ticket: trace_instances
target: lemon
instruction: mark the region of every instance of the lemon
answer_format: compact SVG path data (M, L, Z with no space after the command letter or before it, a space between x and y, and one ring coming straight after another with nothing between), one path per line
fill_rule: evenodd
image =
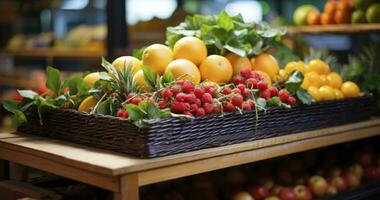
M89 96L85 98L80 104L78 108L78 111L83 112L91 112L93 110L97 103L97 99L96 98L92 96Z
M310 72L306 73L305 78L308 79L309 82L311 86L320 87L322 85L322 81L321 78L317 72L311 71L313 72Z
M334 100L336 95L335 94L334 89L332 87L325 85L319 88L319 92L321 96L322 100Z
M134 75L135 74L142 68L142 62L138 59L134 57L130 56L121 56L123 57L119 57L112 62L112 64L118 71L123 72L125 67L132 67L132 71Z
M327 75L327 80L329 85L334 88L338 88L340 89L342 85L342 79L340 75L334 72L332 72Z
M315 59L315 60L310 61L308 65L306 66L305 71L308 72L315 72L319 74L328 74L330 71L330 69L328 65L323 61L319 59Z
M147 92L150 91L150 87L146 81L145 82L144 73L142 69L138 71L133 77L133 81L139 89L139 90L143 92Z
M314 100L315 101L317 102L322 100L322 96L320 95L319 90L318 88L314 86L310 86L307 90L307 92L311 95Z
M347 81L343 83L341 87L341 90L345 98L356 97L360 95L360 90L358 86L353 82L349 81Z
M181 78L179 79L190 80L195 84L199 84L201 79L200 72L198 68L195 64L188 60L184 59L179 59L175 60L170 63L169 64L166 69L165 72L171 72L176 79Z
M100 75L99 72L94 72L92 73L91 73L85 76L83 79L91 88L95 83L97 81L100 79Z
M173 61L173 54L170 48L164 45L160 44L153 44L149 46L143 51L143 54L142 59L143 65L150 67L155 70L155 71L161 75L163 74L168 64L172 61Z

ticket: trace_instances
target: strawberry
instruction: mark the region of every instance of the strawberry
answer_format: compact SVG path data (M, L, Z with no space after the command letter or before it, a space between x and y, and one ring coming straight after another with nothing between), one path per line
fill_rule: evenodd
M187 95L184 93L181 92L177 94L176 97L176 101L180 102L184 102Z
M262 81L261 81L257 83L257 88L262 91L267 89L268 88L268 84L266 82Z
M193 92L194 90L194 84L190 81L184 81L182 88L183 92L188 93Z
M232 79L232 83L236 85L243 83L244 83L244 78L242 76L238 75L234 76Z
M278 94L278 89L276 87L272 87L270 88L271 96L271 97L279 95Z
M198 98L202 98L202 97L204 93L203 89L199 88L195 88L194 91L195 96Z
M243 97L240 95L235 95L231 98L231 102L234 106L238 107L242 108L241 107L243 103Z
M265 90L260 91L260 96L266 100L270 99L271 95L271 93L269 89L265 89Z
M213 110L213 105L209 103L204 103L203 107L206 114L211 113Z
M285 90L283 89L279 91L278 94L279 98L282 102L286 103L289 96L288 92Z
M195 110L195 116L199 117L205 115L205 110L202 108L197 108L199 109Z
M224 87L222 93L223 91L223 94L227 95L232 93L232 89L228 87L225 88Z
M171 111L174 113L180 114L185 112L186 108L184 103L182 102L180 102L176 101L172 103L171 106Z
M235 106L230 102L228 102L224 104L223 107L224 111L228 112L232 112L236 110Z
M157 103L159 104L158 105L160 109L163 109L167 107L168 105L169 104L165 101L161 101Z
M186 94L185 98L185 102L191 103L195 103L196 99L197 99L195 95L192 93L188 94Z
M244 77L245 78L249 78L250 77L252 73L251 69L244 69L240 71L240 75Z
M243 102L242 109L245 110L251 110L251 104L248 102L244 103Z
M289 96L287 100L287 103L290 105L295 105L297 102L295 97L293 96Z
M257 79L251 78L250 78L246 80L246 84L248 88L256 88L257 87L257 83L258 83Z
M162 98L166 99L164 100L169 100L173 95L173 93L168 89L164 89L166 90L163 90L161 94Z
M212 98L211 94L207 93L205 93L202 97L201 101L204 103L212 103L213 102L213 98Z

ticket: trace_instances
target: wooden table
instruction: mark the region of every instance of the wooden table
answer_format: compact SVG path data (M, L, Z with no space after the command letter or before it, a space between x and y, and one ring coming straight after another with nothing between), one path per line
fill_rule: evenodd
M380 119L373 119L364 122L300 133L222 147L206 149L192 152L152 159L140 159L108 151L83 146L61 141L17 133L0 133L0 159L6 160L35 168L93 185L114 192L114 200L139 200L139 187L150 184L224 168L248 163L293 153L374 136L380 134Z

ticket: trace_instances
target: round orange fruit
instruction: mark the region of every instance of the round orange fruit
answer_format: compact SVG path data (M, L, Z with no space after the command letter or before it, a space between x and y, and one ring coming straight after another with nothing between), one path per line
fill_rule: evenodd
M201 79L204 81L210 81L215 82L219 84L223 84L229 82L233 74L233 69L231 63L225 57L217 55L210 55L204 60L202 62L199 69L201 74Z
M173 48L173 53L174 59L186 59L192 62L196 65L199 65L207 56L207 50L206 46L203 41L199 39L196 37L191 36L187 36L182 38L176 42Z
M153 44L149 46L143 51L142 61L144 65L149 67L153 69L158 73L161 75L163 74L168 64L172 61L173 61L173 54L170 48L164 45L160 44Z
M275 77L279 72L279 65L277 61L273 56L269 54L264 53L254 58L254 61L252 67L253 70L258 70L266 72L270 77L272 79L276 78Z
M112 64L115 68L121 72L124 72L124 68L127 67L132 67L132 73L134 74L139 70L142 68L142 62L138 59L132 56L123 56L116 59L112 62Z
M180 79L189 80L193 82L195 84L199 84L201 79L200 72L198 68L195 64L188 60L184 59L178 59L176 60L175 60L170 63L169 64L166 69L165 72L171 72L176 79Z

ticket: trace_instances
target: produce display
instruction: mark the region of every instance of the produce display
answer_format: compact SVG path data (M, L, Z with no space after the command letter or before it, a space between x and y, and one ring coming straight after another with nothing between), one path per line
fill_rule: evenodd
M43 110L56 109L76 109L80 112L86 112L92 114L112 115L123 119L127 119L140 128L144 127L144 121L156 120L173 117L188 118L199 117L213 113L222 115L227 112L243 112L247 110L264 110L268 107L283 107L287 109L298 104L310 104L314 101L334 100L357 97L363 95L356 84L348 81L343 83L342 79L337 73L331 72L329 66L321 60L316 59L306 63L299 61L293 61L284 66L280 66L276 59L266 52L280 42L280 38L286 32L281 28L271 28L265 24L244 23L240 15L230 17L223 11L217 16L208 16L196 15L188 18L178 26L167 28L167 45L161 44L153 44L143 49L137 57L125 56L118 58L110 63L103 58L102 65L106 71L95 72L85 75L76 75L61 82L60 71L51 67L47 67L46 91L19 90L22 100L17 102L13 101L4 101L4 107L9 111L14 113L15 125L19 125L25 122L27 118L24 114L36 109L40 117Z
M322 11L320 12L317 7L309 4L303 5L297 8L293 15L293 20L296 26L306 25L318 25L341 24L348 24L371 23L380 23L380 1L376 0L328 0L325 4Z
M380 179L380 163L379 150L376 144L379 140L371 141L366 140L361 142L335 146L324 149L305 152L237 167L228 169L224 169L214 172L202 174L191 177L175 180L164 183L155 184L142 188L140 195L142 199L148 200L152 199L175 200L189 199L230 200L306 200L317 199L351 191L369 183L379 181ZM356 197L361 196L357 193Z

